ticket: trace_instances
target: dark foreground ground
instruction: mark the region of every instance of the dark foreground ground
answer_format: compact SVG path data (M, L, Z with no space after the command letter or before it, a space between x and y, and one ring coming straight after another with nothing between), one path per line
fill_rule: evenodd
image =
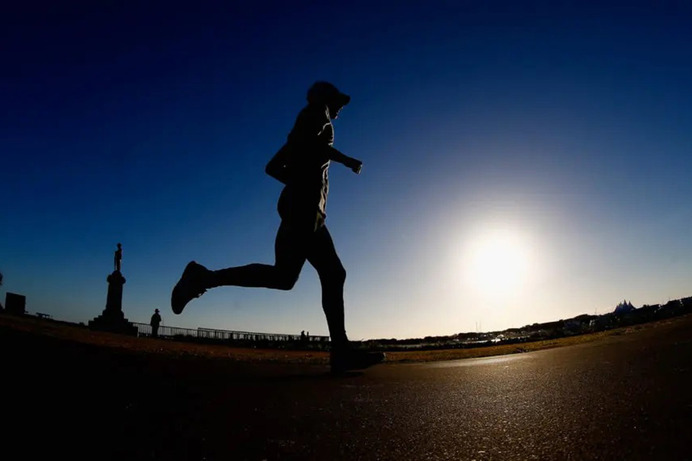
M0 437L3 459L236 460L328 459L399 460L542 460L618 459L692 460L692 315L657 323L652 327L575 346L490 358L411 364L384 364L361 373L338 377L330 376L324 364L237 362L224 359L160 354L86 344L0 326L1 394L3 427Z

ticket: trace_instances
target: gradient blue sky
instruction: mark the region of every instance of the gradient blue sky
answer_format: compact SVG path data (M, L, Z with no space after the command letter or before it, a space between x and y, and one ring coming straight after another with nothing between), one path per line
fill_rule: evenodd
M338 164L332 165L328 225L348 274L345 294L347 329L352 339L405 338L502 329L609 310L625 297L637 306L692 295L692 8L688 2L615 2L375 1L338 2L201 1L197 2L17 2L0 13L0 43L2 48L0 150L2 156L0 250L3 290L27 295L27 310L85 323L103 311L115 243L123 242L124 311L129 320L147 322L154 308L162 309L164 325L327 335L316 272L307 264L293 292L221 287L192 302L180 317L169 311L170 290L192 258L213 269L256 262L273 263L273 241L279 220L274 208L281 186L263 172L266 162L283 143L312 81L328 79L353 97L335 124L337 148L365 162L360 177ZM488 259L500 271L515 267L507 279L485 274ZM516 255L509 262L492 252L493 245Z

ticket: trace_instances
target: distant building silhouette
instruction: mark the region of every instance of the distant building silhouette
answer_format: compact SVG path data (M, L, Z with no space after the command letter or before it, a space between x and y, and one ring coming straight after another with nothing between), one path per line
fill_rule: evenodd
M26 313L25 307L26 307L26 296L8 292L6 292L5 307L6 312L11 314L22 315Z

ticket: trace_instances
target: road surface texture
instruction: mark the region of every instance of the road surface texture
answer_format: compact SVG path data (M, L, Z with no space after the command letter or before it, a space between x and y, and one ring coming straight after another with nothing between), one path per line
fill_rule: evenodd
M323 365L236 363L224 360L139 353L89 345L4 328L0 330L0 356L2 364L3 459L236 460L332 459L359 460L692 460L692 316L688 315L586 344L491 358L410 364L384 364L360 373L334 378Z

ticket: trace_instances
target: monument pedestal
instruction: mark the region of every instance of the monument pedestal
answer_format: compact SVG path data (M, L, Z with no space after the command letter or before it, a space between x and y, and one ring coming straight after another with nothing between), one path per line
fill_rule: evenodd
M96 330L136 335L138 331L136 327L126 319L122 310L122 298L123 286L126 280L117 269L107 277L108 286L108 290L106 307L102 314L89 322L89 328Z

